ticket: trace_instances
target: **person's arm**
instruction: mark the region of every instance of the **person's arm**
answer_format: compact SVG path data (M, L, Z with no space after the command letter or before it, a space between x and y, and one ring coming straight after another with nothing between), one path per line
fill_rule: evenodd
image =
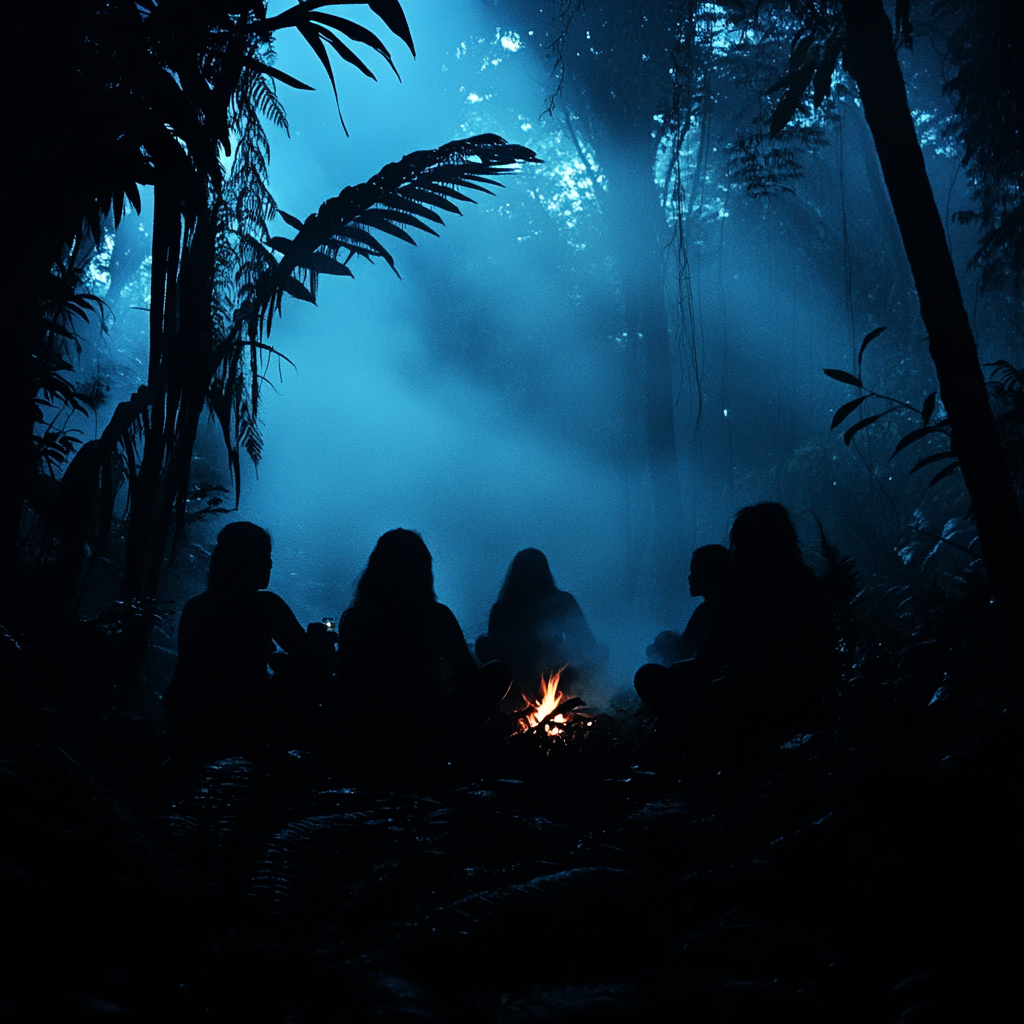
M600 662L608 657L608 648L597 641L575 597L567 592L562 592L562 605L561 616L569 649L589 661Z
M693 612L683 633L676 639L673 661L679 661L689 659L695 656L707 638L711 622L711 610L707 601L703 601Z
M178 658L178 672L184 664L185 667L196 658L197 632L196 598L192 598L184 604L179 622L177 638Z
M743 627L739 624L742 618L737 611L737 602L733 595L727 595L710 610L708 627L706 637L693 657L687 660L691 661L702 678L709 681L721 676L734 659L736 646L735 632Z
M476 661L469 649L457 619L448 607L438 603L435 609L437 620L437 630L441 655L448 661L456 678L465 678L476 672L478 668Z
M493 638L503 638L507 636L510 631L510 625L508 611L504 604L497 602L492 607L489 617L488 628L488 635Z
M287 654L302 656L308 654L312 646L305 631L292 611L285 601L273 592L263 591L258 594L258 598L262 604L271 637Z

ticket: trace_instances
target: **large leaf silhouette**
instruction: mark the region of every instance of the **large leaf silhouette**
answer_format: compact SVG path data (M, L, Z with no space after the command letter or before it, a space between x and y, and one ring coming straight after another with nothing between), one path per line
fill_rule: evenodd
M491 188L502 186L495 178L515 171L522 162L540 162L534 152L491 133L449 143L437 149L415 152L387 166L367 182L345 188L339 195L324 202L316 213L306 218L293 238L274 236L263 250L266 265L243 309L252 341L271 328L275 312L280 313L284 294L316 302L319 275L353 276L349 264L355 255L372 262L379 257L395 270L394 258L380 237L389 236L415 245L412 229L431 234L444 222L439 212L460 213L457 202L474 202L468 191L492 193ZM300 221L290 215L283 217L294 228ZM282 254L278 259L270 249Z

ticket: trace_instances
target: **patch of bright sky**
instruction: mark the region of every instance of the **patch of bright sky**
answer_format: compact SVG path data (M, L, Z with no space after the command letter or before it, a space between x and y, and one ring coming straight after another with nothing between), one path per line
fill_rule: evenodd
M564 229L571 232L578 226L580 217L596 199L599 190L606 190L607 183L603 175L597 173L597 163L593 152L581 141L585 159L581 156L565 131L544 131L546 124L535 124L524 115L518 115L519 131L530 134L529 143L544 161L535 174L544 183L529 192L531 196ZM524 40L518 33L498 27L491 38L479 37L459 44L454 51L457 60L471 56L483 49L480 65L481 72L487 72L503 63L503 58L524 50ZM467 86L460 86L467 104L476 107L495 97L493 92L467 91ZM500 129L488 125L484 107L474 111L474 122L463 127L474 132ZM586 246L582 240L570 239L570 243L580 249Z
M710 41L711 48L714 53L724 54L739 40L743 33L739 31L729 31L726 13L723 5L708 3L699 6L696 13L696 19L701 26L701 30Z
M579 217L588 205L595 200L597 187L606 188L603 176L598 175L596 181L587 165L576 155L546 165L544 176L550 181L550 189L531 189L530 194L549 214L558 219L562 226L572 231L577 225Z
M729 214L726 204L728 187L717 187L710 165L706 166L703 181L697 180L697 161L700 133L699 121L695 120L681 146L676 167L672 168L672 155L674 140L671 135L664 135L659 144L654 167L654 181L661 192L666 193L674 183L668 176L683 173L686 204L689 209L693 194L700 196L700 206L690 212L702 218L727 218ZM669 224L675 223L674 209L669 205L665 212Z
M953 119L953 115L940 116L933 112L921 110L913 110L912 114L919 142L922 147L928 146L939 156L959 159L960 154L955 145L944 134L947 127Z
M89 291L102 297L106 295L111 282L110 269L110 264L114 249L116 236L115 232L107 230L104 234L100 245L96 247L89 262L86 273L89 284Z

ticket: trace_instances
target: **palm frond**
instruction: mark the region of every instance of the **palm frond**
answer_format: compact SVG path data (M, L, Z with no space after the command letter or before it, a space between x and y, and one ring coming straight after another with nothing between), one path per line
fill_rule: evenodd
M341 111L337 85L328 46L343 61L370 78L376 80L374 73L344 41L343 37L368 46L384 58L397 76L397 70L386 47L375 34L362 26L337 16L320 11L319 7L330 6L315 0L301 0L296 5L273 17L251 25L251 32L264 37L279 29L293 27L299 31L322 65L329 79L343 131L348 134ZM400 4L391 0L370 0L368 5L385 23L390 30L401 38L415 56L411 34ZM261 61L249 58L246 63L249 68L296 88L307 89L311 87L274 69Z
M279 261L266 247L262 253L266 264L254 291L249 329L252 340L271 329L274 312L279 313L285 293L315 303L320 273L353 277L348 261L357 254L370 261L379 256L394 269L394 259L379 238L383 233L415 245L414 237L406 228L437 234L430 225L444 225L438 210L459 214L458 202L475 202L465 191L487 191L502 184L495 178L518 170L520 163L540 163L534 152L491 133L453 142L437 149L415 152L385 167L369 181L344 189L339 195L324 202L316 213L305 219L294 238L275 236L268 245L282 254ZM337 259L342 251L347 254L343 261Z

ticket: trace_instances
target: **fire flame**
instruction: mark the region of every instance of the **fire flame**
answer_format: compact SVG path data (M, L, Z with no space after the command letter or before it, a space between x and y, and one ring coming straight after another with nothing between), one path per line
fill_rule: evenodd
M555 728L551 723L565 724L566 720L565 716L560 714L551 715L561 703L566 699L564 694L558 688L561 673L564 667L554 672L546 680L542 674L540 697L536 702L524 694L524 698L533 709L520 717L524 725L524 731L533 728L543 721L549 719L545 727L547 733L555 735L562 731Z

